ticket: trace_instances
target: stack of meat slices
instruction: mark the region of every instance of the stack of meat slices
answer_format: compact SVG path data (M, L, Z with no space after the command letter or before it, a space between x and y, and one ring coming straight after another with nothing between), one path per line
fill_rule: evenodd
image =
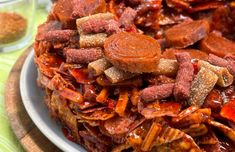
M51 116L62 124L62 131L68 139L81 145L88 151L96 152L147 151L205 152L235 151L235 88L234 84L235 70L235 44L232 40L233 29L223 29L229 25L233 25L233 13L221 13L220 16L226 16L222 22L220 17L217 24L214 20L222 10L233 12L234 6L233 2L215 1L209 0L205 3L200 0L168 0L164 1L158 0L111 0L107 1L103 0L56 0L46 22L38 27L38 33L34 44L35 52L34 58L38 71L38 84L45 92L45 103L48 107Z

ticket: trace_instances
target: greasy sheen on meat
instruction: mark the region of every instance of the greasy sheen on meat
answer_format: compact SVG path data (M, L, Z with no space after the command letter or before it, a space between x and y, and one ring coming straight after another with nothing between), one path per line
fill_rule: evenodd
M214 54L215 55L222 57L226 56L228 54L235 54L235 46L234 42L227 39L214 33L210 33L209 35L202 40L200 45L200 49L205 52ZM222 50L224 51L221 51Z
M35 54L34 59L38 73L37 83L45 93L44 102L48 108L50 116L55 119L67 139L80 145L89 152L225 152L235 151L235 85L234 81L235 75L235 12L235 2L218 0L106 0L54 0L52 9L49 14L46 22L39 26L34 45Z
M167 42L174 47L179 48L184 48L193 44L198 41L202 39L206 36L209 31L209 25L208 21L204 20L199 20L195 21L190 21L182 23L178 25L176 25L169 29L165 31L166 37Z
M208 54L199 50L195 49L175 49L169 48L171 49L166 49L162 54L162 58L171 59L176 59L175 55L178 53L182 53L185 52L189 53L192 59L194 59L207 60L208 58Z
M115 66L125 71L127 71L135 73L141 73L146 72L148 73L153 72L157 70L157 66L159 62L160 56L160 45L152 38L151 37L140 34L123 32L124 33L115 34L111 36L105 41L104 48L104 54L107 59L108 60Z

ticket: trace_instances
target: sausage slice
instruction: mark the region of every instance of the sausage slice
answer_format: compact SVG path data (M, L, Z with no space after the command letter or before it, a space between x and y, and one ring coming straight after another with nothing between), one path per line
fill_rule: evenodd
M185 52L189 53L192 59L194 59L207 60L208 58L208 54L205 53L205 52L195 49L176 49L170 48L172 49L165 49L167 50L163 52L162 57L162 58L169 59L176 59L175 54L179 53L183 53Z
M140 34L135 33L131 33L121 32L122 33L115 34L109 37L105 42L104 46L105 50L104 53L106 58L115 66L125 71L128 71L134 73L153 72L157 70L157 66L159 62L161 53L160 46L156 41L156 40L148 36Z
M209 26L210 28L208 21L204 20L199 20L195 21L189 21L176 25L169 29L165 32L167 43L171 45L176 48L184 48L193 44L198 41L202 39L206 36L209 31Z
M235 44L234 42L227 39L215 33L210 33L207 37L202 40L200 47L201 50L205 52L214 54L218 56L223 57L228 54L232 54L235 55Z

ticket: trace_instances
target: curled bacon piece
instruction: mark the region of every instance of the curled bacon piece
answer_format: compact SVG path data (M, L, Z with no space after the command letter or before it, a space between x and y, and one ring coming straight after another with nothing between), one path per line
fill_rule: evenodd
M51 78L52 76L53 78L54 74L55 69L58 69L60 65L61 65L63 60L59 57L54 54L44 54L42 55L38 56L40 57L35 58L35 61L41 73Z

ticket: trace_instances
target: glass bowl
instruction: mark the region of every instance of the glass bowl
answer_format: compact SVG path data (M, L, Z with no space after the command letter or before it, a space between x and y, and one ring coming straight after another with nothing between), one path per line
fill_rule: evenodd
M1 0L0 3L0 52L7 52L17 50L22 48L26 46L32 39L32 32L34 20L35 8L35 0Z

